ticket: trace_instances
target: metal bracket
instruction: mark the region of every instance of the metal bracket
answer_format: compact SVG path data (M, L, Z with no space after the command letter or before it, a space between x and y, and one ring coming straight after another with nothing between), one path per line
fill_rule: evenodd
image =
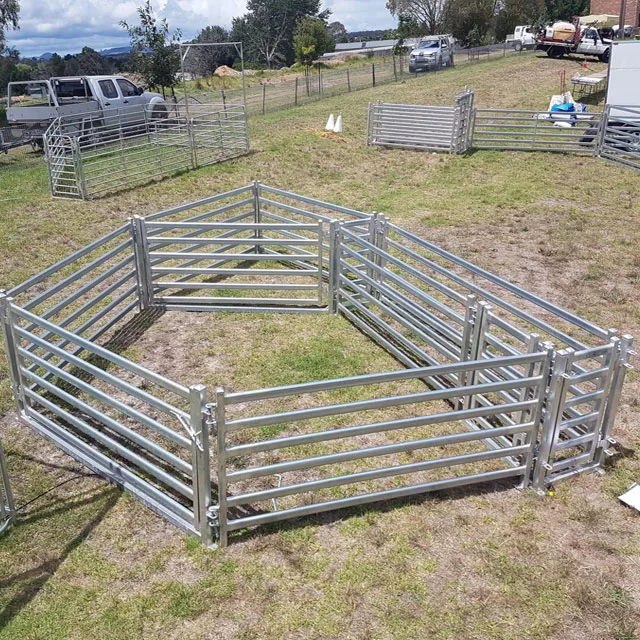
M192 428L188 421L183 418L179 413L172 411L172 413L195 444L199 451L203 452L204 450L201 440L199 436Z
M282 482L282 475L280 474L275 474L275 476L278 480L278 482L277 489L281 488ZM273 510L278 512L278 508L276 498L273 498L272 500Z
M207 511L207 517L209 525L214 529L215 534L215 538L219 540L220 534L220 522L219 505L212 505Z
M208 427L211 435L215 436L216 432L215 425L216 427L215 412L217 405L216 403L207 403L203 412L206 417L205 423Z

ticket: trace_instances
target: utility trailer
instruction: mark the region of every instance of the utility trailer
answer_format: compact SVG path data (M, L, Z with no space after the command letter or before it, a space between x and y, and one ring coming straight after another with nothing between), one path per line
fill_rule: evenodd
M559 29L555 25L544 30L538 35L536 48L546 52L550 58L561 58L566 55L575 54L597 57L601 62L609 63L611 51L611 40L602 38L597 28L580 24L580 17L575 16L569 26L573 26L572 33Z

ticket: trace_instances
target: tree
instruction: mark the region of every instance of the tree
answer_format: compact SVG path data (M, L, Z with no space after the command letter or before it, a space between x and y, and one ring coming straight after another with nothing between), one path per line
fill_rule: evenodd
M488 44L495 25L495 17L498 12L499 0L457 0L448 7L446 23L447 28L464 46L475 47Z
M186 68L190 71L201 76L206 76L212 74L219 66L223 65L232 66L236 57L236 53L233 46L225 47L221 46L213 47L194 47L190 49L187 59L185 61ZM231 39L230 33L222 27L218 26L206 26L192 42L197 44L220 43L229 42Z
M387 0L387 7L393 16L397 17L408 25L418 29L422 32L418 35L435 34L442 32L449 5L449 0Z
M87 47L83 47L82 52L77 55L78 71L81 75L101 75L106 71L104 58L98 52L91 48Z
M53 53L51 57L48 61L46 66L47 74L51 77L59 77L65 75L65 63L62 57L56 53Z
M314 60L326 53L335 50L335 42L331 35L325 22L319 18L305 17L298 21L294 35L294 49L297 61L304 65L308 68Z
M263 64L270 68L277 63L292 64L295 59L293 44L293 36L298 20L305 17L314 17L326 21L331 13L327 10L320 12L321 0L248 0L247 5L248 11L243 17L234 19L232 29L232 39L242 41L246 44L247 58L251 61Z
M177 29L170 37L168 23L166 19L158 21L153 12L150 0L146 0L146 4L136 9L140 20L140 25L131 25L124 21L120 21L120 26L127 30L130 38L133 51L134 65L135 70L143 77L147 86L161 88L164 96L166 88L170 88L175 96L174 88L178 81L177 74L180 67L180 51L178 45L181 34Z
M336 21L329 23L328 28L329 33L333 39L335 43L343 43L348 42L348 37L346 28L341 22Z
M515 27L519 25L524 25L528 24L535 25L540 22L545 11L545 5L544 0L505 0L504 4L496 17L495 26L495 37L497 41L504 41L508 35L514 33Z
M4 52L6 39L5 31L7 28L18 29L19 9L20 9L19 0L0 0L0 53Z

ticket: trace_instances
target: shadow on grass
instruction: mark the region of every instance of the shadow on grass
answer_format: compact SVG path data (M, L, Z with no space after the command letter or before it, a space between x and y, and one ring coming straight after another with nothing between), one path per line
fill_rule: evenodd
M101 500L106 500L100 508L82 528L78 533L71 538L57 554L57 556L47 560L35 567L0 580L0 591L11 588L15 593L0 611L0 630L6 626L17 614L35 598L46 583L55 573L73 550L77 548L89 535L102 520L119 499L121 492L117 489L109 486L81 493L82 499L78 500L78 495L57 501L53 508L45 507L34 511L26 518L17 520L14 527L17 532L21 527L31 525L39 520L86 506Z
M245 529L230 533L230 544L248 541L252 539L265 537L271 534L303 528L307 526L319 527L347 520L353 517L360 516L370 513L380 514L395 511L411 505L420 505L429 501L439 503L487 495L493 495L512 490L518 486L519 479L486 482L401 498L394 498L341 509L337 508L333 510L317 514L295 518L274 523L262 525L251 529ZM266 513L261 510L246 509L242 512L230 510L230 514L233 519Z

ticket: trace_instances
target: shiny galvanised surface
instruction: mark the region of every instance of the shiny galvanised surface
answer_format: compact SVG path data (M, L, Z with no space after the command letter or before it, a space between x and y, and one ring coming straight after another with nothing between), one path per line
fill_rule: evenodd
M234 530L370 503L498 480L543 492L553 481L601 468L605 457L613 454L613 425L632 350L632 338L600 327L391 223L384 214L368 214L256 183L129 222L0 296L0 311L14 399L21 419L68 454L129 492L166 519L210 545L226 545ZM118 354L156 314L171 311L339 314L397 359L399 369L246 392L177 383ZM3 489L1 505L5 526L12 514L10 491Z

